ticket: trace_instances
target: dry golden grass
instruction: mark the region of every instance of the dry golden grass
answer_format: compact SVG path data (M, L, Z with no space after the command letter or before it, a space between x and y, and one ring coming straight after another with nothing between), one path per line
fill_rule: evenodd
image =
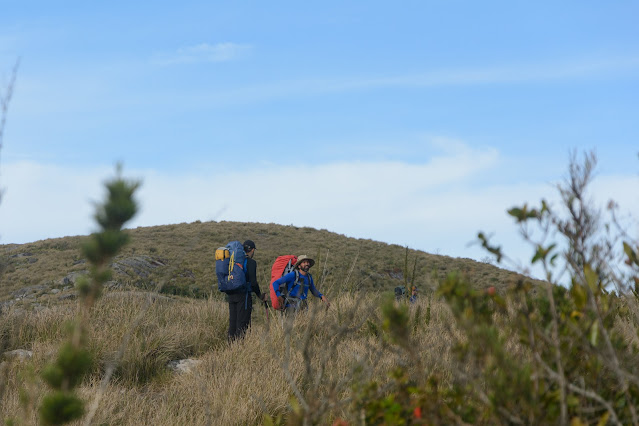
M113 359L124 339L129 339L115 374L106 387L92 424L157 425L196 424L261 424L265 415L273 418L291 413L289 403L293 394L318 413L317 419L324 423L336 418L354 418L349 402L354 381L388 381L387 374L394 366L410 362L406 354L382 342L380 296L371 293L359 298L348 293L335 298L329 311L314 299L309 310L293 318L284 318L271 311L268 321L264 309L256 304L253 325L243 340L229 345L226 341L228 305L217 300L157 298L143 311L150 295L139 292L107 292L92 312L89 325L90 346L99 365L81 387L81 394L91 403L99 389L105 366ZM5 379L4 394L1 401L4 420L13 418L28 424L37 422L33 408L41 397L43 388L37 374L52 357L64 338L64 323L73 319L74 309L67 305L30 315L14 311L0 317L5 350L20 348L34 350L34 357L27 362L10 361ZM442 302L432 300L430 322L426 324L427 298L409 307L413 324L412 344L422 362L408 367L425 376L435 369L443 377L452 367L449 354L451 348L450 315ZM189 373L173 373L165 366L169 360L192 358L202 361ZM31 399L26 415L19 397L20 389L26 386ZM29 379L28 370L36 372Z

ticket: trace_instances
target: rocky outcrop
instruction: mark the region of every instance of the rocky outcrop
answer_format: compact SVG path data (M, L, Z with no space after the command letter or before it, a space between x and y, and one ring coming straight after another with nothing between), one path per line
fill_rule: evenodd
M148 278L153 270L157 268L166 266L167 262L162 259L153 258L149 256L135 256L117 260L112 265L114 272L129 275L134 275L141 278Z
M11 296L15 299L34 298L38 295L41 294L49 289L49 287L43 284L35 285L22 288L14 292Z
M58 295L58 300L62 301L69 300L73 300L77 299L78 295L75 293L67 293L59 296Z
M9 256L9 259L26 260L27 263L34 263L38 261L38 257L34 257L33 253L27 252L22 252L24 253L19 253Z
M89 276L88 263L85 259L75 259L71 265L74 270L68 272L64 277L21 288L8 295L8 300L0 301L0 312L5 312L12 306L17 304L27 306L35 310L40 309L38 302L43 298L52 296L61 301L70 301L78 298L78 294L75 288L80 278ZM112 279L105 284L106 289L117 289L130 286L137 287L147 290L155 288L156 283L152 273L159 268L167 267L168 261L157 257L141 255L118 258L110 266L113 271ZM31 252L14 253L8 257L33 263L37 260ZM191 271L185 270L180 276L194 279L195 275Z
M402 280L404 279L404 275L402 271L398 269L394 269L396 270L387 271L387 272L391 279Z
M66 276L60 280L60 284L64 285L65 286L75 286L75 285L77 281L80 277L88 275L88 271L84 270L82 271L75 271L70 273Z

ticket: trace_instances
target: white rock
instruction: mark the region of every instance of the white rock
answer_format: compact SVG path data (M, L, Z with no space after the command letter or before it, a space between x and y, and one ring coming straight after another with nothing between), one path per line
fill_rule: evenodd
M168 368L178 373L190 373L195 368L202 362L201 360L191 359L184 359L182 360L178 360L170 361L167 365Z
M22 349L15 349L17 350L8 351L4 353L4 357L8 359L16 359L21 361L24 360L32 358L34 352Z

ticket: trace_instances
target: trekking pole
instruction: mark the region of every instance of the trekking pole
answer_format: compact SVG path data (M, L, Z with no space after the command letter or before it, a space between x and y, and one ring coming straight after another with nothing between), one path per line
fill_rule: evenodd
M266 301L263 301L265 308L266 314L266 318L267 328L270 329L270 321L268 305Z

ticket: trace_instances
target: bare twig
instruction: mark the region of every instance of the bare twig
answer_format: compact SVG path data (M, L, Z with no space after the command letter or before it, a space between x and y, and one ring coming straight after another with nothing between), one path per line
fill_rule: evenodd
M558 320L554 297L552 293L552 284L548 282L546 284L546 288L552 314L552 325L551 336L552 342L555 352L555 362L558 370L557 374L560 391L560 421L562 425L566 425L568 420L567 415L566 392L566 380L562 361L559 337L558 332Z
M326 271L328 260L329 253L329 249L327 249L326 254L325 261L324 259L322 271L319 282L321 289L321 286L324 282L326 275Z
M0 93L0 150L3 145L3 134L7 116L9 104L12 97L16 79L17 77L17 73L20 62L20 59L18 58L12 70L6 90L4 94Z
M20 62L20 58L18 58L12 70L11 76L7 85L5 93L3 95L0 91L0 152L3 146L3 140L4 130L6 123L6 116L7 118L9 104L13 94L15 83L17 76L17 72ZM2 191L0 191L0 199L2 195Z
M351 277L352 273L354 269L360 253L359 249L354 259L348 272L347 277L344 284L344 288L348 288L348 283Z
M586 389L581 388L570 383L565 384L568 389L576 393L599 403L609 412L612 421L616 424L621 424L617 414L611 404L603 398L594 392ZM541 357L536 352L535 356L538 362L543 368L550 378L558 382L566 379L563 378L545 363Z

